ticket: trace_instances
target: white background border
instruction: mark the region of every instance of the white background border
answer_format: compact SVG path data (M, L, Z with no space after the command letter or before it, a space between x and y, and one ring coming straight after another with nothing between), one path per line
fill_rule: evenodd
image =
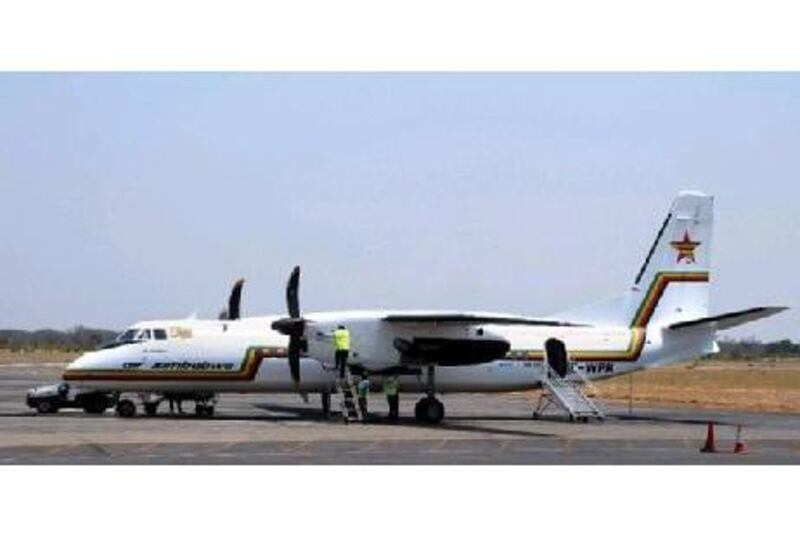
M6 70L671 70L794 70L800 63L797 2L763 0L758 2L679 0L665 2L614 0L538 2L499 0L485 2L440 0L391 2L349 0L270 2L231 0L223 2L173 0L125 2L107 0L33 1L0 3L0 68ZM0 467L0 504L3 531L68 532L261 531L399 531L444 532L517 530L602 531L748 531L796 529L798 467L78 467Z
M799 63L797 31L800 9L797 2L782 0L743 1L739 0L560 0L551 2L511 0L415 0L393 1L363 0L311 0L273 1L143 0L126 2L103 0L19 0L0 3L0 69L217 70L504 70L513 69L560 70L663 70L796 69Z

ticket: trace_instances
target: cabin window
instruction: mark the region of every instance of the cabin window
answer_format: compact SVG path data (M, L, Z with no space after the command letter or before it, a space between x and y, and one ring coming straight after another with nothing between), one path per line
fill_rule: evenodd
M148 340L151 338L151 333L149 329L142 329L137 338L137 340L141 341Z
M167 340L167 334L165 330L163 329L157 329L153 330L153 335L155 340Z

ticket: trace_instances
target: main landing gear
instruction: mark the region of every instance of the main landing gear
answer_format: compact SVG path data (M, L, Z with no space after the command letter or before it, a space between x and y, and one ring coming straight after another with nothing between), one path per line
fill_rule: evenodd
M443 403L435 398L435 365L428 365L427 372L426 397L422 398L415 406L415 416L417 421L425 423L434 424L441 422L445 415L445 409Z

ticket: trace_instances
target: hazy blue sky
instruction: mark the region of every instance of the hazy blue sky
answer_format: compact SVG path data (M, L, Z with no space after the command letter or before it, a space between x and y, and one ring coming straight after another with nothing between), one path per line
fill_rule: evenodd
M146 317L216 316L235 277L247 277L243 305L246 314L282 311L284 281L295 262L305 267L300 299L305 310L352 308L462 308L541 314L616 295L629 286L676 191L689 187L716 195L712 310L720 312L761 304L797 305L800 295L800 75L509 74L437 75L382 74L32 75L1 74L0 85L0 327L68 327L79 323L117 328ZM794 311L730 333L800 339L800 315Z

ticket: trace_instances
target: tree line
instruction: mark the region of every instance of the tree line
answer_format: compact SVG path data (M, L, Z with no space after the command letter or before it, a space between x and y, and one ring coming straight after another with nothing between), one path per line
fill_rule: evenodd
M771 342L764 342L755 338L747 338L738 340L724 339L719 341L720 353L710 356L713 358L748 359L767 358L777 358L800 357L800 344L794 342L789 339L785 339Z
M81 326L77 326L67 330L43 329L30 331L10 329L0 330L0 349L15 351L30 351L37 350L75 352L85 351L94 349L112 340L119 334L115 331Z

